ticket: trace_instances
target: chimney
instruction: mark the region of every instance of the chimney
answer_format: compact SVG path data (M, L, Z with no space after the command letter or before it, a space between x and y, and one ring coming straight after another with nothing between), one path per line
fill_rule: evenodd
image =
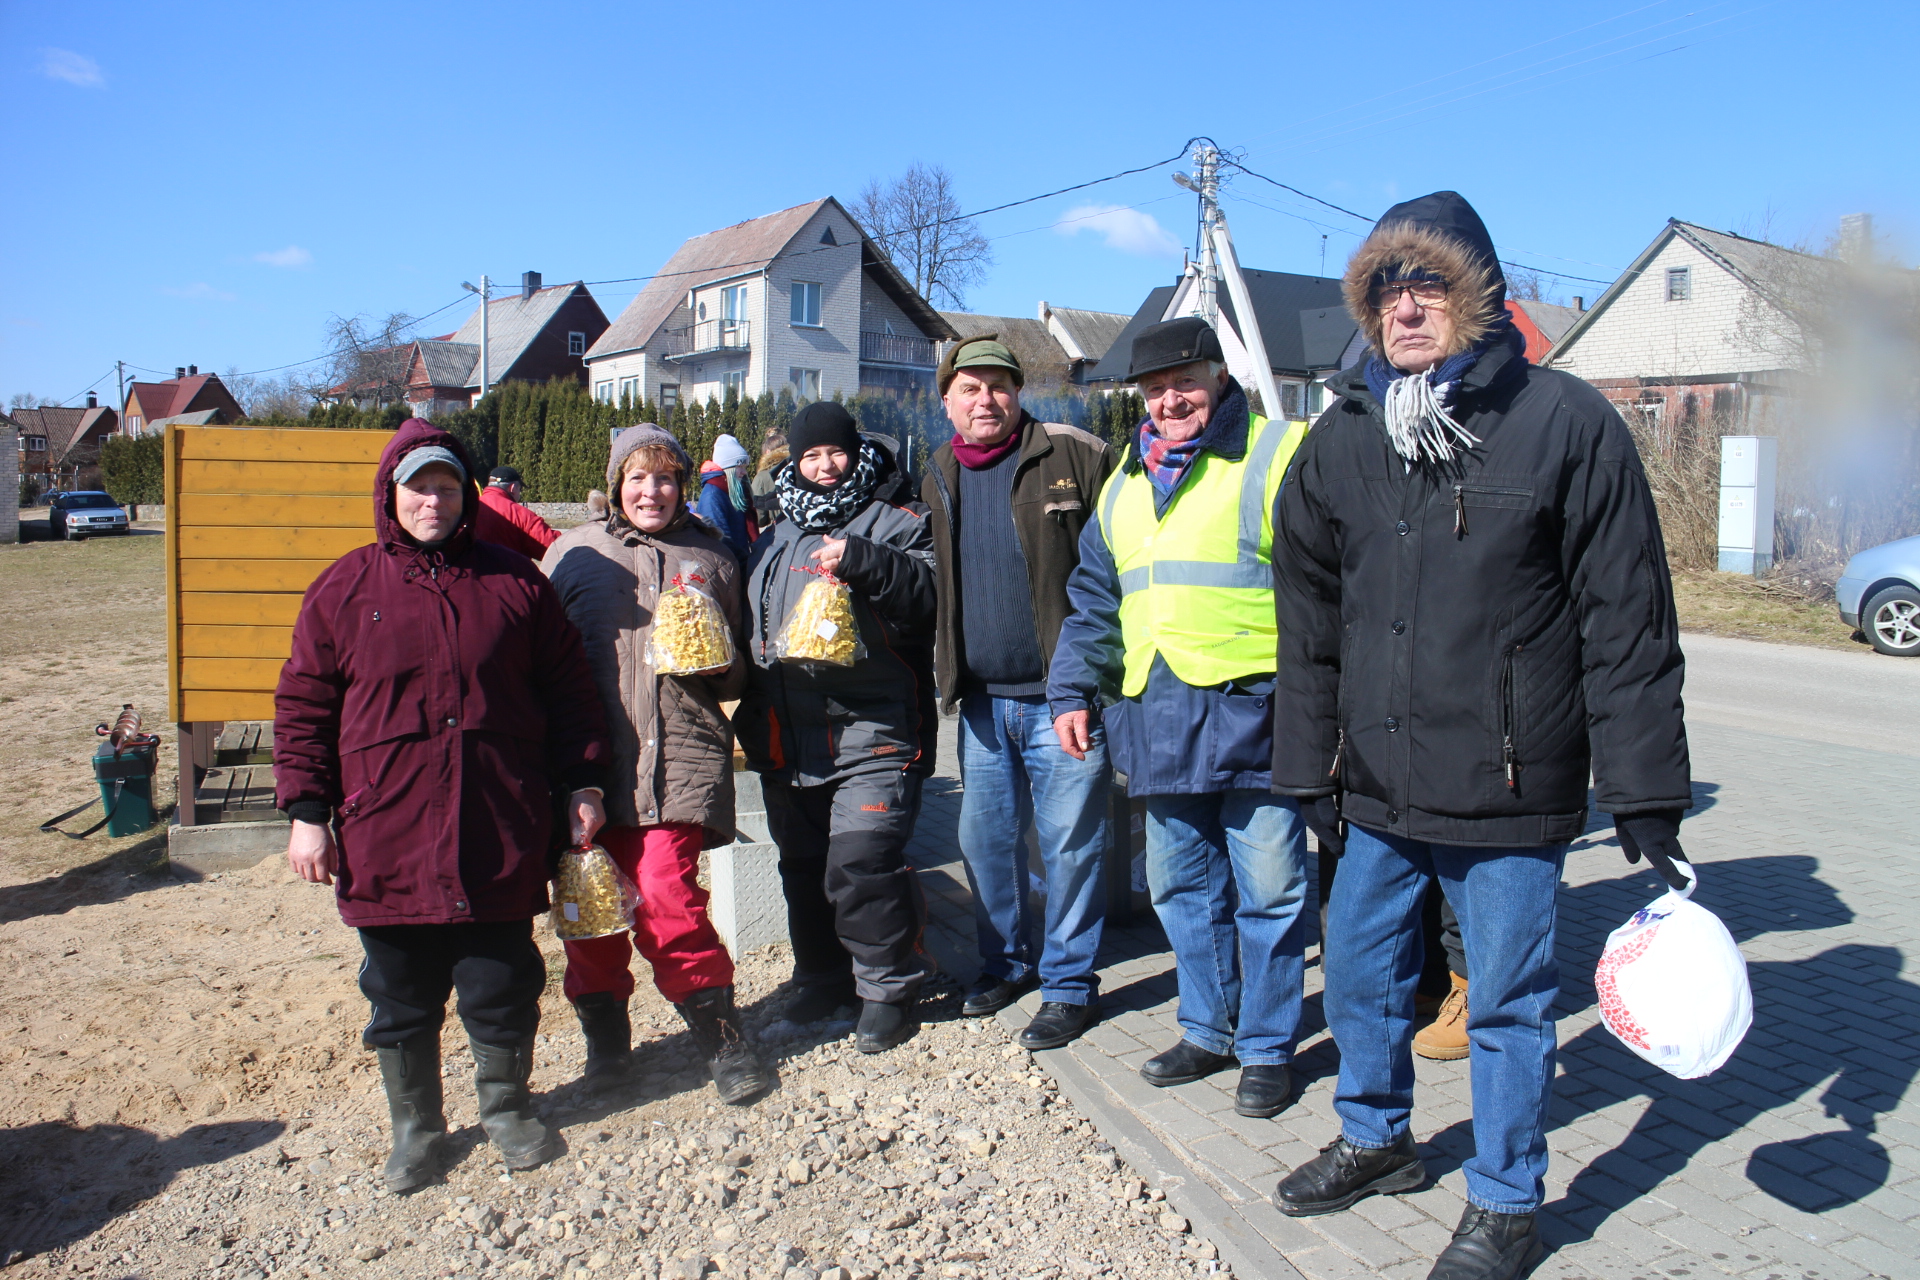
M175 380L183 379L186 375L186 367L182 366L177 366L175 370Z
M86 407L90 410L98 407L97 395L90 391L87 396L87 402Z
M523 272L522 283L522 300L530 300L534 293L540 290L542 286L542 278L541 273L534 271Z
M1577 295L1573 296L1573 306L1577 312L1583 312L1586 310L1584 297Z
M187 368L188 376L198 376L197 365L189 365Z
M1869 213L1859 213L1841 216L1839 231L1839 250L1841 258L1849 262L1864 264L1871 260L1873 239L1873 216Z

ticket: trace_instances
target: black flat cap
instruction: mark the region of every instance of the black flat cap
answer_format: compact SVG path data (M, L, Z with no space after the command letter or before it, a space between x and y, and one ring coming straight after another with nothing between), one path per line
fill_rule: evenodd
M1200 317L1181 317L1151 326L1141 331L1132 343L1127 381L1135 382L1147 374L1203 360L1224 363L1225 359L1217 333Z
M523 478L519 470L511 466L504 465L493 468L488 477L490 482L507 483L523 483Z

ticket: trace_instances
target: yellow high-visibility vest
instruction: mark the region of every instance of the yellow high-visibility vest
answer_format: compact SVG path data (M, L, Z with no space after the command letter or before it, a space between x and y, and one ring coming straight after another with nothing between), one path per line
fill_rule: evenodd
M1153 485L1143 468L1131 474L1116 468L1103 487L1100 504L1102 530L1119 574L1124 665L1123 693L1131 698L1144 691L1155 654L1163 656L1172 672L1190 686L1205 687L1275 670L1277 642L1271 563L1273 503L1292 457L1309 428L1305 421L1275 422L1253 414L1244 457L1232 462L1203 450L1162 518L1155 518Z

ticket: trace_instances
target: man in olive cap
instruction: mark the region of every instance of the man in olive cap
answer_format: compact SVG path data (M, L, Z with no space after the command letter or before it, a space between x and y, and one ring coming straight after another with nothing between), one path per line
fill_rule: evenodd
M1043 1003L1019 1041L1029 1051L1057 1047L1078 1036L1095 1018L1098 980L1095 968L1104 919L1103 852L1109 838L1105 814L1111 773L1100 741L1076 759L1059 751L1045 696L1049 663L1069 608L1066 589L1093 499L1112 468L1107 444L1073 425L1038 422L1019 405L1024 375L1016 355L992 333L955 344L939 368L938 383L955 436L934 453L922 494L933 513L939 606L935 665L945 712L961 708L963 793L958 836L974 897L981 973L962 1007L967 1016L990 1016L1038 983ZM1037 948L1028 908L1027 829L1036 833L1047 877L1046 916Z
M1148 327L1133 342L1129 375L1145 399L1150 418L1136 429L1128 458L1103 487L1067 591L1075 611L1063 628L1047 687L1060 744L1070 756L1088 752L1104 723L1110 757L1146 810L1147 871L1153 902L1176 956L1182 1040L1141 1067L1143 1078L1159 1087L1185 1084L1240 1062L1236 1112L1271 1118L1291 1100L1290 1067L1302 1000L1305 829L1297 801L1270 792L1276 633L1271 572L1272 504L1306 424L1272 421L1251 411L1246 394L1226 370L1218 336L1203 320L1189 316Z

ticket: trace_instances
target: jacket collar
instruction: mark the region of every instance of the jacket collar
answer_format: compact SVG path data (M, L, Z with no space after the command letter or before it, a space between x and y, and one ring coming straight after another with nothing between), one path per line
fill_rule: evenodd
M1468 397L1481 395L1514 377L1523 376L1527 363L1522 345L1508 342L1496 342L1460 379L1460 394ZM1326 383L1335 393L1360 404L1376 417L1382 413L1382 408L1367 384L1365 370L1372 353L1370 348L1356 364L1329 378Z

